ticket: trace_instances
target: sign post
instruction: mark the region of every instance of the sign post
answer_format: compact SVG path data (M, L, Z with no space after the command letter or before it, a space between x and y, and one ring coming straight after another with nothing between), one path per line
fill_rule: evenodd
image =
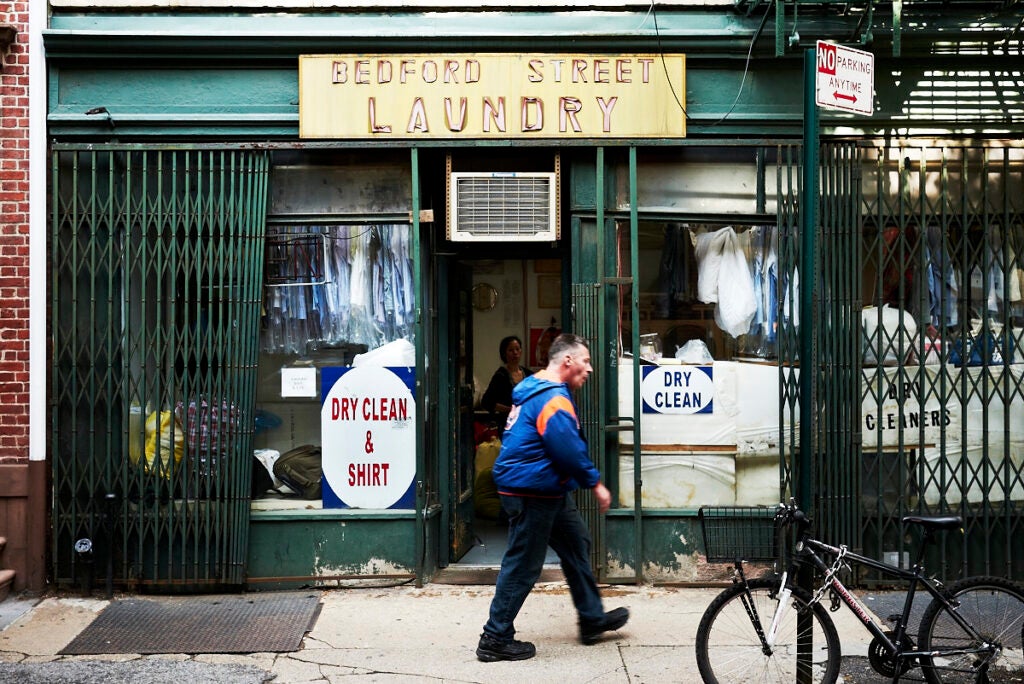
M811 497L811 472L815 457L816 414L813 377L817 362L814 343L818 318L815 281L818 271L817 247L819 180L818 174L819 126L818 107L869 115L873 113L874 59L872 53L818 40L815 50L806 49L804 63L804 88L803 184L805 199L801 208L800 305L804 324L800 326L800 358L804 370L800 375L800 465L797 491L800 503L807 512L814 512ZM811 97L812 88L814 92L813 105Z
M874 70L874 58L872 53L818 40L816 51L816 74L815 101L817 105L825 108L868 115L873 114Z
M818 107L869 115L873 112L874 62L870 53L818 40L816 50L806 49L804 61L803 203L801 208L800 273L800 309L801 313L800 338L800 444L798 480L795 486L801 508L813 516L815 512L812 491L812 468L821 458L817 451L817 421L814 377L818 371L818 360L815 342L819 319L816 280L818 271L819 181L819 122ZM809 644L810 614L800 614L796 627L802 636L798 641L798 683L810 682ZM812 585L812 573L809 567L800 571L797 581L799 586L809 589ZM810 93L814 89L813 105Z

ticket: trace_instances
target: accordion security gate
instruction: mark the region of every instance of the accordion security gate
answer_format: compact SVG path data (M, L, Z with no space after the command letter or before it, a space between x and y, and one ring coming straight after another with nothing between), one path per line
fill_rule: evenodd
M930 571L947 581L975 573L1024 578L1024 370L1021 287L1024 246L1024 150L1018 145L983 143L916 144L912 140L901 144L827 143L821 146L814 316L817 324L811 360L799 360L799 327L784 319L780 335L784 465L784 491L795 492L799 466L799 369L815 368L812 478L816 496L813 505L819 532L879 559L905 563L920 540L905 537L901 519L909 514L963 516L965 533L945 533L925 562ZM780 265L791 275L799 262L798 197L780 197Z
M254 399L263 263L268 157L265 153L239 150L55 145L52 156L51 297L50 446L53 480L53 577L58 583L87 582L102 576L121 585L188 588L238 585L244 582L248 529Z
M801 505L812 510L818 531L825 537L860 548L859 470L862 457L857 417L860 411L858 321L860 298L859 220L857 211L860 194L860 161L855 145L832 143L820 145L818 173L819 208L813 258L814 275L800 274L801 252L809 243L801 238L803 178L797 161L802 152L798 147L781 148L778 155L779 264L783 282L798 283L797 287L780 289L779 352L783 497L798 495L809 482L814 501L800 501ZM801 372L813 372L810 384L813 425L809 426L813 451L809 459L801 458L801 423ZM814 321L809 358L801 358L801 321ZM800 310L800 292L811 283L813 311ZM810 466L810 473L800 472L806 463Z
M862 145L863 180L862 201L865 310L862 315L862 446L865 456L861 492L864 549L870 556L900 558L910 549L899 524L906 514L957 514L964 518L964 533L947 533L926 566L946 580L977 573L1024 579L1024 301L1024 149L1019 142L940 143L910 141L883 146Z

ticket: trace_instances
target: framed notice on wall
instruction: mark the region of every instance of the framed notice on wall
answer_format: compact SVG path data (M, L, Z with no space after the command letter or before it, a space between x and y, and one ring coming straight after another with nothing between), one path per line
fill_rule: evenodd
M540 308L560 308L562 299L561 282L561 276L544 274L537 277L537 306Z

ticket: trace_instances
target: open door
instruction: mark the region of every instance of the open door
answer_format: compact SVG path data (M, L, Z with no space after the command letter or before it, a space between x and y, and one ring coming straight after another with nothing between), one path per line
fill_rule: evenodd
M452 358L458 359L450 367L448 382L451 405L457 409L451 411L452 445L455 451L451 471L451 547L450 562L456 562L472 548L474 539L473 518L474 441L473 436L474 402L472 339L473 329L471 297L472 269L464 263L453 263L447 297L448 324L447 329Z
M439 383L449 383L440 390L447 403L438 411L445 414L443 440L438 441L446 466L444 495L448 548L441 551L447 554L448 565L438 581L493 582L507 544L508 528L495 486L486 476L499 451L504 415L477 403L505 361L503 345L511 335L520 339L522 354L518 363L535 371L538 365L531 353L542 347L541 339L553 316L559 322L569 300L558 283L562 255L551 249L544 254L539 272L536 247L528 252L511 243L492 249L460 249L460 254L447 255L438 272L443 311L439 311L438 326L445 339L440 340ZM545 565L557 565L557 555L550 550ZM542 293L536 282L547 282L549 290Z

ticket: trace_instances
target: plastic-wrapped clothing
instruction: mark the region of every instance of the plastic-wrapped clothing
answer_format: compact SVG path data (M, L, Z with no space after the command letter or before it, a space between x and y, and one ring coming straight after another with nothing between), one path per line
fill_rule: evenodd
M751 334L764 334L767 321L765 294L765 282L767 275L765 268L766 244L770 228L758 226L749 230L750 240L750 258L752 283L754 290L755 311L749 332Z
M352 236L350 245L351 281L350 289L351 299L350 318L348 322L347 339L351 342L367 344L371 348L378 346L380 342L377 329L373 319L374 304L373 263L374 257L371 230L367 229L361 234Z
M897 309L885 304L880 309L872 306L862 308L863 356L865 364L878 364L880 358L883 365L896 365L900 361L898 352L902 349L905 359L913 352L914 340L917 333L917 322L909 312Z
M778 264L777 253L773 244L769 249L764 262L765 283L763 292L765 299L765 341L770 344L776 341L778 329Z
M371 347L411 335L414 318L414 289L408 243L410 230L401 223L373 226L311 226L300 231L283 230L282 236L300 232L312 232L327 236L326 256L318 247L314 250L304 247L294 252L276 245L273 263L282 263L275 273L268 270L268 275L291 278L296 284L312 282L312 277L322 271L325 283L299 287L268 287L263 343L265 350L276 352L305 353L310 341L363 344ZM308 265L308 272L302 270L302 264Z
M931 324L939 329L956 325L958 321L957 305L959 293L959 287L956 274L952 266L952 261L948 254L941 231L937 226L928 227L924 244L929 298L929 312Z
M672 317L678 303L689 297L688 286L689 281L688 260L685 252L687 243L684 237L684 227L679 224L667 224L664 230L664 239L659 269L659 287L663 294L656 304L658 308L656 315L665 318Z
M734 337L747 333L756 312L756 304L753 284L746 258L735 230L731 226L716 231L699 235L696 242L696 256L698 264L698 298L705 303L716 303L715 318L720 328Z

